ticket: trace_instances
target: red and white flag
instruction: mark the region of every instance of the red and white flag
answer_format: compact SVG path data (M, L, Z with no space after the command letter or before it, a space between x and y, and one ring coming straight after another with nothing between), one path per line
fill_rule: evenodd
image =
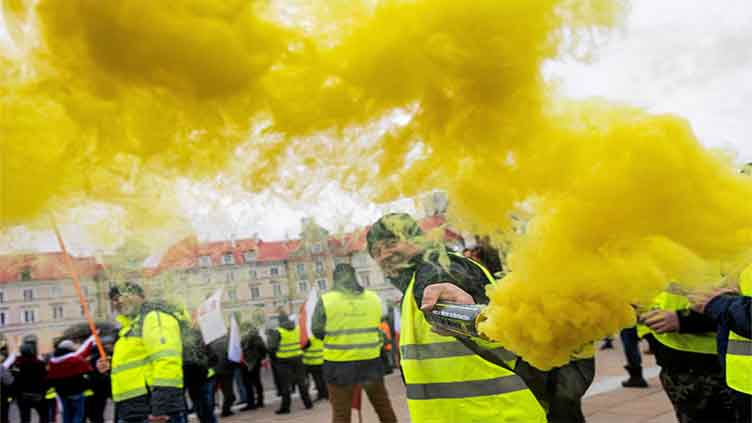
M317 288L312 288L309 293L305 303L301 304L298 317L298 322L300 329L300 343L302 347L307 344L310 338L313 337L312 330L312 320L315 308L319 297Z

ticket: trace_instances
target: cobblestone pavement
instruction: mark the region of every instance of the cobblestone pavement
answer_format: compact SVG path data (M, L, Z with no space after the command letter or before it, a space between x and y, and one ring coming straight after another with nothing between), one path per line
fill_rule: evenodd
M643 355L645 373L650 385L648 389L626 389L621 387L620 382L627 377L623 368L624 356L617 339L614 350L599 351L597 357L597 372L596 377L582 404L589 423L675 423L676 419L670 404L657 379L658 370L651 355ZM274 415L279 403L273 390L270 375L265 375L266 399L266 407L258 410L237 413L233 416L219 419L220 423L233 423L246 422L259 423L284 422L329 423L331 418L330 406L326 401L317 402L312 410L305 410L299 398L293 397L292 414L281 416ZM399 422L410 422L405 396L405 391L398 371L386 378L387 387ZM366 423L375 423L379 420L364 395L362 415L362 421ZM12 405L11 422L18 422L17 408ZM354 412L352 422L359 422ZM191 416L190 421L196 422L195 416ZM109 409L107 415L112 416ZM32 421L36 422L35 414ZM63 421L59 415L58 421ZM236 410L242 407L236 406Z
M625 389L619 383L627 377L623 367L625 359L617 338L614 350L599 351L597 357L597 375L584 401L583 407L589 423L671 423L676 421L671 405L661 387L657 377L658 370L651 355L643 355L645 373L649 378L650 387L646 389ZM270 403L265 409L239 413L229 418L221 419L221 423L251 422L256 423L285 422L328 423L332 419L328 402L317 402L313 410L305 410L301 402L294 399L291 415L277 416L273 413L278 403ZM410 422L403 385L399 374L394 374L387 377L387 386L399 422ZM377 423L378 419L370 404L364 396L362 415L364 423ZM358 422L354 413L352 422Z

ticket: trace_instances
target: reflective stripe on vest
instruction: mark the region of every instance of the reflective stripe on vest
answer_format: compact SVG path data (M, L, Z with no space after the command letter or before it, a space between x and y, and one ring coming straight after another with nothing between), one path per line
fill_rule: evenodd
M278 358L290 358L302 356L303 352L300 345L300 334L299 327L295 326L292 330L289 330L281 327L277 328L280 335L280 343L279 348L276 354Z
M728 346L725 360L726 362L726 381L728 386L737 391L752 395L752 340L741 336L731 331L729 334ZM740 290L742 295L752 296L752 264L741 273L740 280Z
M130 322L120 330L118 339L114 346L112 361L111 380L113 401L119 402L147 394L147 388L145 371L147 362L147 352L140 336L134 336L131 332L133 325L139 324L138 320Z
M442 336L434 333L415 301L413 294L415 279L414 275L403 297L400 341L401 363L405 379L411 421L439 423L474 422L492 423L499 422L514 422L525 423L546 421L545 412L519 376L501 367L494 365L479 357L453 337Z
M326 317L324 345L324 360L334 362L357 361L374 359L379 357L382 343L379 327L382 312L381 301L377 294L369 290L365 290L359 294L334 291L327 292L321 297Z
M324 357L323 353L324 349L324 345L323 341L314 337L309 340L310 344L308 349L304 350L303 355L303 360L304 364L309 365L322 365L324 361Z
M681 334L677 332L661 333L657 333L653 332L653 336L661 343L666 346L675 350L697 353L710 354L717 354L716 334L711 332L700 334ZM663 292L654 299L654 304L658 309L672 311L684 310L690 308L689 299L685 296L679 295L668 292Z

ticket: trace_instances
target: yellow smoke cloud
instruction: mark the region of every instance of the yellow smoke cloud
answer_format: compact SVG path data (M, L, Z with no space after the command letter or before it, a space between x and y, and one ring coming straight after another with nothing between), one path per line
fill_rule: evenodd
M635 317L631 304L649 303L653 296L674 280L689 288L719 283L721 277L717 262L742 264L752 242L752 204L744 200L752 194L752 181L736 172L723 158L710 154L698 143L686 122L673 116L651 116L637 110L597 103L570 105L579 116L567 111L555 117L553 130L564 133L544 133L544 140L565 139L566 143L549 151L554 156L526 156L542 165L553 163L553 171L541 182L542 191L525 236L518 239L509 258L511 272L496 289L490 289L491 304L484 313L490 318L479 326L481 331L509 346L534 365L545 368L566 363L571 353L588 340L599 339L634 323ZM556 165L557 160L565 162L564 166Z
M175 3L139 1L118 4L86 1L59 2L42 0L32 5L32 14L23 13L32 2L13 1L4 4L6 25L14 35L23 32L19 29L34 24L24 40L16 40L16 50L3 57L0 109L2 135L0 147L4 178L0 227L27 222L72 196L118 203L141 194L132 184L143 172L172 180L183 175L196 178L212 176L226 165L236 147L247 138L251 120L265 102L260 80L286 47L288 32L260 18L256 3L244 1L188 1ZM141 221L161 224L141 214Z
M525 234L514 240L510 254L511 274L490 295L492 302L481 330L542 369L564 363L577 347L632 323L631 303L647 300L672 280L692 285L712 282L712 262L739 263L752 244L752 184L734 173L726 161L702 148L685 122L672 116L651 116L639 110L598 101L579 103L564 101L544 81L540 70L545 61L569 54L587 55L599 32L618 24L626 6L618 0L482 0L463 2L446 0L322 1L309 3L200 0L173 2L38 1L27 15L27 2L16 0L5 4L19 52L2 59L4 81L0 82L0 158L3 170L0 228L27 221L52 208L67 206L73 198L114 203L132 214L130 232L169 221L171 196L161 199L156 218L143 202L160 195L152 188L181 177L206 178L245 163L247 186L302 191L307 181L283 180L286 164L306 166L350 188L369 191L379 200L390 200L436 188L448 191L456 224L481 233L510 230L510 215L523 206L533 213ZM250 161L237 157L236 151L250 151ZM30 22L32 31L14 30Z

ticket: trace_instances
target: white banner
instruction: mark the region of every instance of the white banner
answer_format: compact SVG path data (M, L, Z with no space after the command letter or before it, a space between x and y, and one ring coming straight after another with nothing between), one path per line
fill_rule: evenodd
M242 354L241 339L239 327L234 315L231 315L230 320L230 331L228 349L228 360L236 363L240 363L243 359Z
M228 334L227 329L222 315L221 306L222 289L220 288L215 293L202 303L198 310L198 321L204 342L208 344Z
M14 352L15 353L11 353L2 364L3 367L7 369L11 367L13 364L17 356L18 355Z

